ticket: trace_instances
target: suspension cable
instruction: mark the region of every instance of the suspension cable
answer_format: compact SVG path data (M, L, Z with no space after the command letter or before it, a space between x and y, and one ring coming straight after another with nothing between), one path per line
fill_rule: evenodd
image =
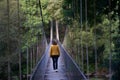
M32 72L32 47L31 45L30 52L30 64L31 74Z
M88 45L86 41L86 51L87 63L87 76L88 80L89 80L89 60L88 49ZM88 27L87 29L88 25L87 12L87 0L85 0L85 18L86 24L85 22L86 29L86 34L87 32Z
M82 30L83 28L82 23L83 25L82 20L82 0L80 0L80 19L81 31L81 51L82 63L82 69L84 72L84 58L83 51L83 47L82 42L83 44L82 39Z
M110 36L109 37L110 41L109 45L110 47L109 52L110 50L109 59L109 80L112 80L112 68L111 70L112 66L111 68L112 64L112 53L111 44L112 40L111 33L111 26L112 28L111 21L111 13L110 15L111 7L111 0L109 0L109 11L108 15L109 13L108 17L110 21L109 26L110 27L109 30Z
M34 45L33 48L33 67L35 67L35 60L36 62L35 58L36 60L35 55L35 46L37 45Z
M27 51L26 62L26 67L27 73L26 71L27 75L26 73L27 77L27 80L29 80L28 75L29 77L29 47L27 47ZM26 14L27 16L28 13L28 9L27 9L28 7L28 0L26 0L26 11L27 11ZM27 18L26 17L26 19L27 19Z
M39 0L39 5L40 13L42 24L42 32L45 38L45 36L44 27L43 29L44 25L43 15L42 12L41 1Z
M28 80L29 68L29 48L27 48L27 58L26 56L27 60L27 80Z
M77 44L78 48L78 57L77 55L78 59L78 66L82 66L80 64L80 56L81 58L80 51L80 45L79 47L80 42L79 44L80 40L78 37L78 46Z
M52 41L53 37L53 20L51 20L51 25L50 29L51 27L50 32L50 41Z
M32 57L32 45L30 48L30 71L32 74L32 63L33 65L32 60L33 60ZM32 23L32 14L31 13L32 11L30 7L30 30L32 26L31 27ZM31 8L31 0L29 0L29 5ZM31 33L30 38L32 38L32 34Z
M39 35L38 33L37 40L37 45L36 43L37 47L36 45L37 50L36 55L36 63L37 63L39 59L39 54L38 56L39 50ZM37 15L39 11L38 10L38 2L37 1L39 0L36 0L36 5Z
M41 11L40 12L40 15L42 23L41 29L42 31L42 39L45 38L45 34L44 30L43 26L44 28L44 21L42 12L41 1L40 0L36 0L36 8L38 11L37 12ZM37 42L37 50L38 48L37 53L38 57L37 55L37 61L38 61L40 56L39 53L39 49L40 45L39 47L39 42ZM38 35L38 39L39 41L39 37ZM37 1L38 1L38 2L37 3Z
M95 57L95 74L96 80L97 80L97 72L98 68L97 57L97 51L96 38L96 26L95 28L96 24L96 0L94 0L94 25L95 29L94 36L94 40L93 38L94 42L93 40L94 45Z
M19 42L19 46L18 44L19 48L18 46L19 50L18 53L19 51L19 80L22 80L22 69L21 64L22 66L21 61L21 57L20 44L20 39ZM18 16L17 14L18 18L18 28L20 28L20 11L19 4L20 6L19 1L20 0L17 0L17 6L18 14L17 12Z
M10 13L9 15L10 11L9 4L9 0L7 0L7 18L8 16L7 21L7 25L8 23L7 28L7 36L8 40L7 43L8 44L7 49L7 51L8 49L7 54L9 54L10 49L9 45L10 47L9 42L9 33L10 21ZM11 74L10 61L10 57L8 57L8 62L7 60L8 65L7 63L8 69L8 80L11 80Z
M39 54L38 56L39 52L39 42L37 40L37 44L36 49L37 49L36 56L36 64L38 62Z

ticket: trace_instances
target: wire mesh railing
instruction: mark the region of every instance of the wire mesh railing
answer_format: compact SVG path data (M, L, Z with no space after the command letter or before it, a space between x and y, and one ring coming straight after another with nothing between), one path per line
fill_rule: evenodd
M60 43L59 43L61 51L63 58L64 58L65 64L67 75L69 79L70 80L79 80L77 79L82 80L87 80L86 76L85 76L78 66L72 58L64 48Z
M45 71L47 64L48 61L49 57L48 59L49 55L48 54L51 42L46 48L46 49L43 56L42 56L40 60L34 69L34 71L31 75L30 80L40 80L38 79L43 80L44 80L44 76L46 69Z
M68 80L79 80L77 79L82 80L87 80L86 77L82 72L74 61L67 52L62 46L59 42L59 44L61 52L61 57L63 57L65 64L65 71L68 78ZM45 74L47 65L49 58L49 54L48 56L49 50L51 43L47 46L47 47L44 54L41 59L36 66L33 73L32 74L30 78L30 80L44 80L45 78Z

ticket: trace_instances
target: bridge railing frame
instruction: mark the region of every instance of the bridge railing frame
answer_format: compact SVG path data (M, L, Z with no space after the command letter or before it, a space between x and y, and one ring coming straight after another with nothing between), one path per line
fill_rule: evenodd
M37 61L39 62L37 63L35 68L34 68L33 72L30 77L30 80L36 80L37 77L35 76L38 75L41 77L41 80L44 80L45 69L46 69L48 61L49 57L48 59L49 55L48 54L51 43L51 41L49 45L48 44L43 55L40 60L41 61ZM38 67L40 68L39 73L41 74L34 74L37 73Z
M67 71L67 75L69 79L70 80L79 80L77 79L82 80L87 80L87 78L86 77L78 66L69 54L65 49L63 45L62 47L62 45L59 41L59 45L62 50L61 49L62 52L61 53L64 59L65 63L66 71ZM73 68L74 68L74 69L73 70Z

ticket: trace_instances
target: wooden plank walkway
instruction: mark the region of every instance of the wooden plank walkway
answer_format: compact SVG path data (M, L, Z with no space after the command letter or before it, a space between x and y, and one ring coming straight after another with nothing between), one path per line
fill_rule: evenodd
M52 58L50 58L48 62L47 67L44 78L46 80L68 80L66 73L65 64L64 63L64 59L60 56L58 60L58 68L56 73L56 70L53 70L53 65Z

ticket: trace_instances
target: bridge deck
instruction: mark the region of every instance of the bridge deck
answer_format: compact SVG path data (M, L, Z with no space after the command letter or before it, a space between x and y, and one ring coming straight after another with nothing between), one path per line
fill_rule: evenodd
M52 58L50 58L48 62L47 67L45 74L45 78L44 76L45 80L68 80L67 77L65 68L64 59L60 56L58 60L58 69L56 73L56 70L53 70L53 66L52 63L53 65Z
M59 58L58 59L58 69L56 73L56 70L53 70L53 63L52 58L49 57L49 47L46 49L45 54L40 62L35 69L35 70L32 75L30 80L87 80L85 76L77 66L75 63L67 53L61 45L60 47L60 51L61 53Z

